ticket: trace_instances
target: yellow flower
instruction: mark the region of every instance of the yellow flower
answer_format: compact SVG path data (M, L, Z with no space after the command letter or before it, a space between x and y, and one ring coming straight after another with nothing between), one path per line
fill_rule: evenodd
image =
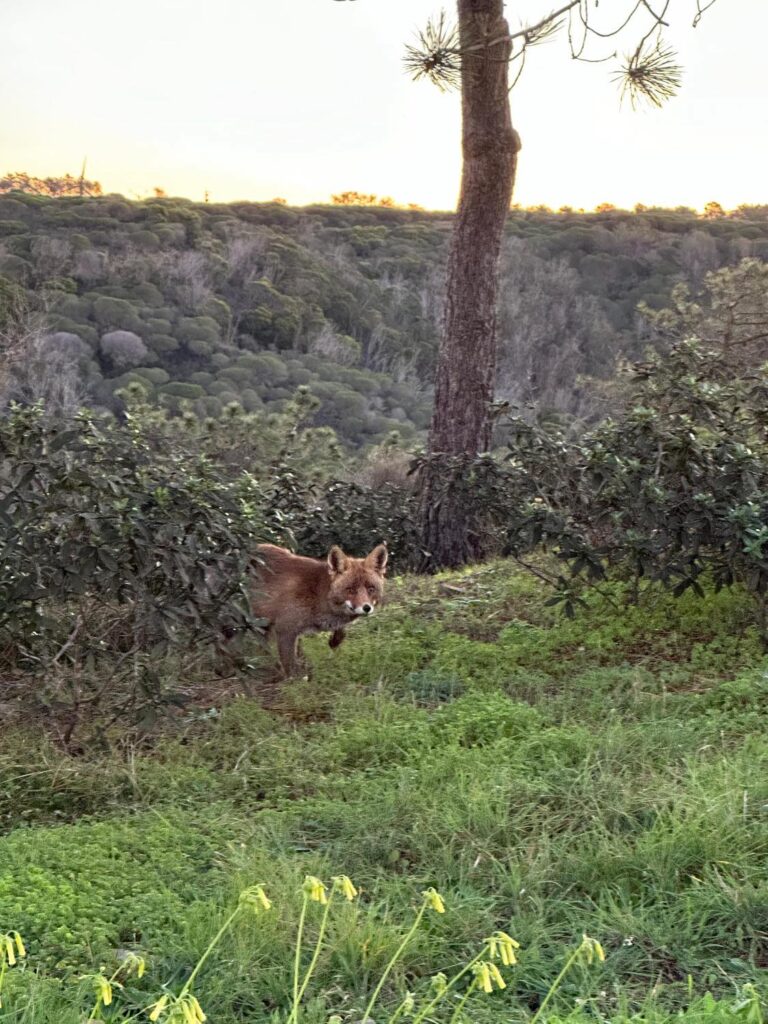
M585 934L583 934L583 940L580 948L585 957L587 964L592 964L595 958L600 962L605 962L605 953L602 946L598 940L593 939Z
M207 1018L195 996L191 994L186 994L179 1002L183 1014L184 1024L204 1024Z
M146 969L146 962L144 958L131 952L127 952L122 960L121 969L123 969L128 973L135 971L137 977L142 978Z
M440 972L431 978L430 986L435 995L441 995L446 991L447 985L447 976L442 972Z
M440 914L445 913L445 906L442 898L438 892L432 887L422 892L422 894L425 899L426 905L431 909Z
M350 879L347 875L334 876L333 882L336 887L348 901L352 901L358 896L358 891Z
M480 987L484 992L489 993L493 991L493 987L490 973L488 963L483 961L474 966L473 971Z
M414 996L411 992L407 992L405 997L401 1005L404 1013L409 1015L412 1014L415 1006L415 1000Z
M473 967L473 971L480 987L484 992L489 993L493 992L494 983L500 990L506 988L506 983L497 966L491 961L481 961Z
M26 950L22 939L20 935L17 931L11 931L0 936L0 962L5 960L10 967L16 965L18 959L26 957Z
M488 962L488 967L493 980L499 989L502 990L507 986L501 973L495 963L491 962Z
M512 966L518 962L514 951L520 948L520 944L514 939L506 933L502 931L496 931L487 941L492 959L499 956L504 966Z
M109 1006L112 1002L113 992L111 982L102 974L94 975L93 982L97 996L105 1006Z
M312 900L323 904L327 904L327 895L326 897L327 888L323 882L318 878L314 876L306 876L303 886L304 893Z
M257 915L270 909L272 905L264 890L263 886L260 884L246 889L240 894L240 903L249 907Z
M150 1007L149 1020L155 1022L158 1020L168 1005L169 1001L169 995L163 995L157 1002Z

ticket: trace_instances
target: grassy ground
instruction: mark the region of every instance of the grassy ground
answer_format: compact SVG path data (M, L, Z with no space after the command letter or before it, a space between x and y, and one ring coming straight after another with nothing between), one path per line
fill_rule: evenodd
M151 963L146 977L122 997L124 1006L144 1007L164 982L177 985L185 978L243 887L263 881L275 906L268 916L239 922L201 972L196 992L214 1024L285 1020L303 875L349 874L363 891L357 904L335 909L303 1019L319 1024L335 1013L352 1022L413 918L421 890L434 885L444 896L448 912L427 917L383 990L384 1006L394 1007L406 989L422 995L433 973L463 964L495 929L504 929L523 945L505 992L476 998L467 1020L528 1021L584 931L603 944L607 961L571 972L551 1005L551 1020L667 1021L684 1009L686 1022L759 1020L756 1003L739 1001L746 983L764 987L768 955L768 665L750 621L750 601L737 592L679 599L647 591L640 606L625 606L620 586L589 598L587 609L568 622L544 605L547 595L534 578L497 564L449 578L394 582L390 607L333 653L320 637L306 643L314 680L288 686L269 710L249 698L194 711L155 744L98 757L66 758L38 733L6 730L0 739L0 930L18 929L29 943L27 965L7 972L0 1020L47 1024L82 1021L87 983L72 983L83 972L114 964L118 948L141 950Z

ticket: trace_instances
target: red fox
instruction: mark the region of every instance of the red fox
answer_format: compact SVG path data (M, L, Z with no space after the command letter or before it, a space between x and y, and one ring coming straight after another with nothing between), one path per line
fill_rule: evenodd
M257 570L253 599L253 612L259 617L268 620L268 636L275 635L281 667L287 679L296 674L298 667L298 639L304 634L330 630L329 647L336 648L344 641L346 628L358 619L371 615L382 598L388 555L386 544L377 545L364 559L347 556L337 545L331 548L325 561L295 555L283 548L264 543L256 548L261 564Z

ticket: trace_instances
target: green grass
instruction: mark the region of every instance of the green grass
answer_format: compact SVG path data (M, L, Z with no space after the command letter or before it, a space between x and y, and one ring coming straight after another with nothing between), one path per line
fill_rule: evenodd
M145 1007L163 983L181 984L243 887L263 881L274 903L274 915L238 924L202 972L196 992L215 1024L285 1020L301 881L305 874L349 874L363 891L359 903L334 915L303 1020L320 1024L333 1012L352 1022L411 922L422 888L436 886L449 910L426 921L384 988L384 1005L393 1008L405 991L426 992L431 974L463 963L500 927L522 943L506 992L477 998L468 1020L527 1021L584 931L602 942L607 962L569 975L551 1006L550 1021L632 1020L662 1024L684 1009L686 1022L756 1020L754 1002L735 1010L745 983L765 990L768 942L768 665L751 622L750 599L737 591L679 599L649 590L639 606L625 606L622 586L589 598L586 610L570 622L543 605L548 594L529 576L495 564L442 580L400 580L391 587L391 606L332 653L320 637L306 642L314 679L286 686L276 710L239 697L210 715L192 715L152 746L99 757L67 758L38 734L5 733L0 744L0 930L19 929L29 944L27 964L9 973L1 1020L46 1024L80 1020L88 1000L71 978L114 962L117 948L141 949L152 965L125 1005Z

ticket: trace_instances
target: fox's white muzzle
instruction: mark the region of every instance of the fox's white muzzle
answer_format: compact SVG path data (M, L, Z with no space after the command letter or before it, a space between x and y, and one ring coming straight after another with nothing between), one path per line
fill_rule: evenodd
M345 605L350 614L357 616L367 616L373 613L374 607L372 603L367 603L356 606L352 604L352 601L345 601Z

